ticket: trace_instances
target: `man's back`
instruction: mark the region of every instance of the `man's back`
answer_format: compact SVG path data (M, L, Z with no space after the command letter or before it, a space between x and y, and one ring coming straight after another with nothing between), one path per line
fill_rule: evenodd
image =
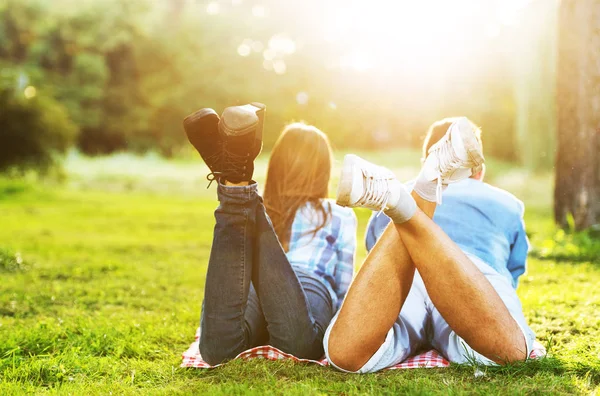
M513 286L517 286L518 277L525 272L526 259L529 246L525 232L522 218L524 207L521 201L508 192L491 186L475 179L467 179L457 183L451 184L444 193L442 205L438 206L433 219L463 251L478 257L512 282ZM366 236L367 250L371 249L389 222L389 218L382 214L371 218Z

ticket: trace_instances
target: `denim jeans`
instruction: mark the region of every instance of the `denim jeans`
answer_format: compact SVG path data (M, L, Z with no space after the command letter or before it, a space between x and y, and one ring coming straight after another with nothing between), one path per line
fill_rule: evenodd
M323 283L313 274L297 272L293 269L275 233L255 183L248 186L226 186L219 184L217 192L220 204L215 213L216 224L206 280L205 291L201 319L200 352L204 360L213 365L233 358L241 352L255 346L267 344L301 358L318 359L324 355L322 342L325 331L334 313L331 296Z

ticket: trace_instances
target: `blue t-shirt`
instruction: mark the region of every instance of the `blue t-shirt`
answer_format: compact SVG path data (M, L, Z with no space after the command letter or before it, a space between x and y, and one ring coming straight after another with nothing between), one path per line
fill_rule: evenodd
M433 219L462 250L479 258L502 275L506 276L516 289L518 283L518 279L525 271L529 244L523 220L524 204L510 193L477 180L469 178L457 183L450 184L443 194L443 204L438 206ZM370 251L390 220L387 216L374 214L370 219L366 235L366 246Z

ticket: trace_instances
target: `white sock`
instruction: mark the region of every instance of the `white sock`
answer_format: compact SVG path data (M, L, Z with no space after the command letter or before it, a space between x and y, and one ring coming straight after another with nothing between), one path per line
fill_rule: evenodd
M414 186L414 190L419 196L427 201L432 202L437 202L437 192L438 184L437 180L427 180L424 175L422 170L417 178ZM442 185L442 192L447 188L447 185Z
M416 213L417 207L416 203L410 193L402 183L398 183L399 189L398 199L394 202L388 202L388 208L384 212L394 223L399 224L403 223L409 220Z

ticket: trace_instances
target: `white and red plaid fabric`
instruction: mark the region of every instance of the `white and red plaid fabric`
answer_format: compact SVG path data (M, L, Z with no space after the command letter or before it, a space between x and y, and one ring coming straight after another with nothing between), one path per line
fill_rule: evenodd
M324 359L318 361L306 359L301 359L289 354L283 352L271 346L260 346L244 351L234 358L246 360L260 358L271 360L276 360L289 359L296 362L317 364L323 366L329 365L328 361ZM409 358L403 362L387 369L429 368L438 367L448 367L450 363L435 350L433 349ZM181 367L202 368L212 368L217 367L220 365L212 366L203 360L199 352L199 331L196 332L195 340L183 354ZM533 359L542 357L546 355L546 350L539 342L535 341L533 349L529 357Z

